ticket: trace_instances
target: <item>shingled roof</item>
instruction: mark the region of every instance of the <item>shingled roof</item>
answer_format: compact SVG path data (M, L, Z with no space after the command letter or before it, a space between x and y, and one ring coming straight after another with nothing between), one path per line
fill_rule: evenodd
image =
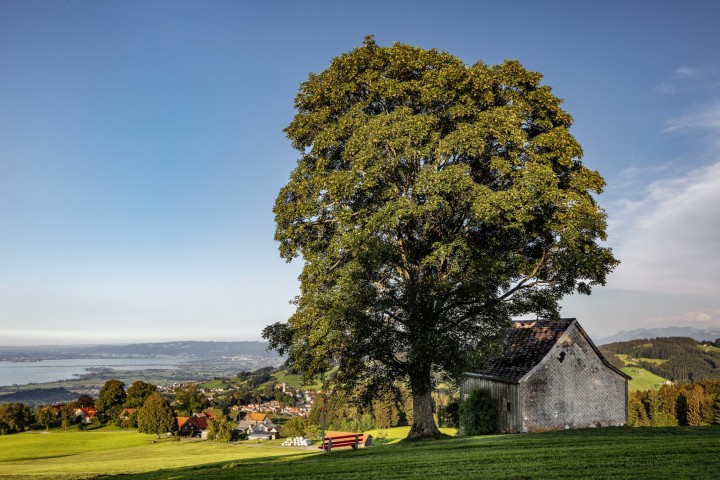
M557 320L517 321L512 327L508 329L508 336L506 345L499 357L492 361L487 369L476 374L514 382L518 381L539 364L575 320L574 318L568 318Z

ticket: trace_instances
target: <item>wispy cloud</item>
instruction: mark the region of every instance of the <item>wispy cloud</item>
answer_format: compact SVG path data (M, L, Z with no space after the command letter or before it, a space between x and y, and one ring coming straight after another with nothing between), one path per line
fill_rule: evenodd
M698 108L685 115L672 119L667 122L667 126L663 131L667 133L678 132L695 132L720 131L720 101Z
M644 319L644 323L659 326L688 325L702 329L715 329L720 328L720 309L705 309L707 310L691 311L679 315L659 316L654 316Z
M654 90L659 93L665 95L672 95L685 92L696 92L698 89L703 90L716 87L720 78L720 73L717 68L711 67L681 66L675 70L659 84L655 86Z
M677 68L675 72L677 76L695 79L700 78L703 74L704 70L699 68L683 66L684 67Z
M618 204L615 211L611 212L610 237L613 241L615 252L622 262L610 280L611 286L628 290L661 293L715 295L720 291L720 256L718 252L718 240L720 236L720 216L718 212L720 201L720 161L710 166L696 170L676 179L656 181L649 185L643 198Z

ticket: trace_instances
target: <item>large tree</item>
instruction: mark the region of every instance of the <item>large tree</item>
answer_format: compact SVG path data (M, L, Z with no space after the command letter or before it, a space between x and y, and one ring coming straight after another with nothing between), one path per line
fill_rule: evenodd
M574 292L589 294L592 286L602 284L617 262L609 249L597 243L605 238L605 214L593 198L605 186L602 177L581 164L582 148L569 131L572 121L539 73L528 71L515 60L490 67L482 62L469 66L448 53L400 44L381 48L368 36L364 45L334 59L328 68L304 81L294 103L297 113L285 132L301 155L287 185L281 189L274 208L281 256L289 260L300 256L304 262L296 310L288 322L267 326L263 335L300 370L312 376L337 368L336 385L346 386L390 379L406 379L413 393L413 422L410 439L439 435L433 419L431 394L435 373L457 374L478 364L498 342L511 318L530 313L546 318L558 317L560 298Z
M195 384L189 384L179 387L174 390L176 408L179 414L191 416L195 413L201 413L206 407L208 402L204 394L199 390Z
M126 398L124 404L125 408L138 408L142 406L149 396L157 391L157 386L153 384L138 380L133 382L126 392Z
M23 432L31 426L33 417L29 407L23 403L17 402L8 403L0 404L0 435Z
M174 411L167 400L161 396L159 392L155 392L148 397L138 412L137 418L138 430L142 433L146 433L159 435L166 433L177 433L178 426Z
M104 383L102 388L100 389L97 401L95 403L95 408L108 419L116 419L122 410L126 397L126 393L124 387L124 383L118 380L109 380Z

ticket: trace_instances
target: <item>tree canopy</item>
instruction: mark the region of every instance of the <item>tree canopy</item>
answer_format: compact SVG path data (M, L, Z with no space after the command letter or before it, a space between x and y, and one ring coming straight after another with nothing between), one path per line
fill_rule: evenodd
M147 398L153 393L157 391L157 386L153 384L138 380L133 382L126 392L126 398L124 404L125 408L137 408L142 406Z
M176 433L178 429L177 421L173 410L168 401L157 392L150 395L146 400L143 406L139 409L137 417L138 430L143 433L146 433L159 435L165 433Z
M107 380L99 392L98 398L95 403L95 407L100 413L104 414L107 418L114 419L118 416L122 409L126 397L126 393L124 389L124 383L118 380Z
M300 256L304 262L296 310L288 322L267 326L263 335L299 369L314 377L337 367L336 384L343 386L399 379L408 381L413 393L413 425L409 437L438 436L432 417L431 394L434 373L458 374L477 365L499 343L511 318L531 313L542 318L557 318L560 298L574 292L589 294L617 264L610 250L598 243L605 238L606 218L594 197L605 186L601 175L581 164L582 148L569 131L572 121L539 73L528 71L516 60L492 66L479 62L470 66L448 53L400 44L380 48L369 36L364 45L334 59L326 70L304 81L295 100L296 115L285 131L300 157L287 185L280 190L274 209L280 253L287 261Z
M8 403L0 404L0 435L23 432L31 426L33 418L32 414L28 406L19 402Z
M207 405L207 399L203 393L197 389L196 384L189 384L187 385L176 388L174 392L175 396L175 404L179 413L184 415L191 416L195 413L201 412Z

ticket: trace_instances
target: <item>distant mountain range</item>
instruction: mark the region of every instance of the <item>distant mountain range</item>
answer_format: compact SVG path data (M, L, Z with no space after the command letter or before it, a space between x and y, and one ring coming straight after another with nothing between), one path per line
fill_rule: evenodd
M184 357L198 359L217 358L228 358L246 356L269 358L279 358L276 352L268 351L268 343L255 341L220 342L206 341L175 341L171 342L131 344L122 345L32 346L23 347L0 346L0 358L10 359L16 356L25 356L37 359L52 358L104 358L115 357L120 358L143 357Z
M697 341L713 341L720 338L720 330L715 330L701 329L690 327L665 327L663 328L645 328L621 331L614 336L594 339L596 345L603 345L618 342L622 342L641 339L645 339L667 337L687 337L692 338Z

